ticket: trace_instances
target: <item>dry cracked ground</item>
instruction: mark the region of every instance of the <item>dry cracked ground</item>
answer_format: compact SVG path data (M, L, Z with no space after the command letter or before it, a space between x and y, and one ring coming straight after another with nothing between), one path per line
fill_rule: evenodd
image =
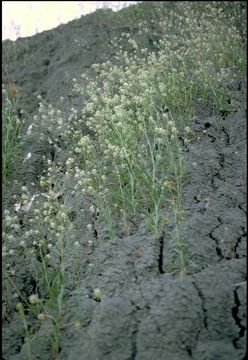
M72 291L68 280L69 295L65 304L63 318L69 324L76 310L83 328L79 331L70 328L64 331L58 359L84 360L153 360L157 359L180 360L241 360L246 358L246 183L246 104L241 94L246 84L242 79L225 85L231 87L234 100L240 104L239 110L213 117L204 112L197 117L192 127L196 139L187 147L182 144L189 171L187 182L183 188L184 210L184 219L180 224L180 232L189 244L189 251L194 262L199 268L197 272L184 276L174 276L166 271L170 261L167 251L174 220L169 221L166 230L159 242L150 235L144 222L135 228L128 237L124 234L114 241L104 240L104 235L99 232L91 252L85 247L85 254L82 258L78 287ZM91 64L111 58L112 54L105 46L109 39L126 30L125 24L109 24L102 13L98 12L55 29L24 40L19 40L20 51L10 64L13 81L24 89L22 105L30 115L24 130L28 127L37 108L36 95L41 94L55 104L58 96L65 95L68 106L83 107L83 99L71 93L64 73L68 73L71 78L83 71L87 71ZM19 339L15 329L16 324L14 320L3 323L4 351L3 358L7 360L26 359L26 345ZM42 148L33 143L24 145L32 148L33 157L30 162L16 169L21 182L26 183L37 180L42 168L42 157L51 151L48 144ZM51 359L46 347L40 340L45 330L41 327L32 340L33 359ZM69 40L73 37L78 38L81 33L90 45L86 52ZM100 301L94 298L94 288L100 288L104 295Z

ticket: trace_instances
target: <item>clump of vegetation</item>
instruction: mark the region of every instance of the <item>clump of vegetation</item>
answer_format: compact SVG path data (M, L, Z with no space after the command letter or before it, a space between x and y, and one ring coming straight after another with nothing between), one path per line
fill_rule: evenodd
M16 107L18 102L19 92L18 88L13 84L8 84L7 88L3 86L2 89L3 100L2 113L2 137L3 141L2 146L2 177L4 185L6 185L6 183L9 178L10 173L17 158L19 150L19 136L22 124L21 121L16 114Z
M108 227L110 236L118 234L116 215L122 219L121 226L128 227L128 222L139 223L139 215L144 216L157 238L161 236L166 220L166 209L171 208L175 214L181 214L182 186L186 174L186 170L180 144L189 144L192 138L190 126L199 109L207 108L211 113L217 113L221 110L229 110L233 107L228 102L229 95L227 89L223 87L223 82L238 77L244 68L244 51L242 47L242 38L239 32L234 26L235 17L228 16L221 8L207 3L201 11L191 3L180 4L181 12L176 9L169 11L165 20L159 22L161 38L154 43L158 51L149 52L147 48L139 48L138 39L133 39L129 33L123 34L132 48L128 51L120 50L116 57L121 65L114 65L110 62L92 65L96 72L96 80L89 82L86 92L89 100L83 112L82 118L92 133L92 137L75 132L74 137L75 148L72 160L83 172L77 188L91 196L93 204L100 209ZM186 271L184 247L177 236L174 246L175 255L180 261L176 261L178 270ZM84 87L74 78L74 90L84 93ZM140 24L139 37L146 32L146 24ZM175 215L175 228L180 216Z
M187 168L183 157L182 144L189 145L195 137L191 130L191 124L200 109L206 108L213 113L234 109L236 104L229 103L229 90L223 84L234 80L243 74L245 66L244 36L239 27L242 11L238 1L229 8L229 2L174 2L157 22L159 35L153 42L154 51L139 46L139 41L147 32L148 23L141 22L135 38L128 32L122 34L121 40L129 45L129 50L120 49L116 56L115 65L109 61L105 63L92 65L96 75L93 81L86 77L88 84L86 89L79 79L73 79L73 89L82 94L86 92L89 101L81 112L72 107L69 117L64 116L61 110L40 101L39 110L23 139L32 138L36 141L48 142L54 147L55 155L53 159L44 159L46 165L35 192L22 185L20 195L14 195L15 209L5 209L3 225L3 292L8 315L13 312L16 305L24 327L26 342L31 342L41 327L46 328L46 341L50 341L52 358L56 358L59 351L60 333L64 327L62 312L65 300L71 290L76 287L85 254L84 250L91 251L96 237L102 231L102 240L117 239L120 231L124 228L128 236L131 227L136 227L145 220L150 231L158 241L165 231L168 214L173 214L174 226L170 250L171 263L167 270L177 274L186 274L193 265L185 243L178 230L183 214L182 186L187 178ZM14 114L13 103L4 91L6 98L3 110L3 178L7 179L21 124ZM25 273L16 272L16 258L25 263ZM24 279L32 280L34 284L27 296ZM81 326L76 319L69 326ZM32 359L30 346L27 351L27 358Z

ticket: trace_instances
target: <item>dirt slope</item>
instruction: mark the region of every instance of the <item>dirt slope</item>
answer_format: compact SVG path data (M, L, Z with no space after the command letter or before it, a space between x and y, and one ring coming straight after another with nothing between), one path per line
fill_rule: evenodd
M246 84L241 78L229 85L240 110L212 117L206 111L197 117L191 128L196 135L193 143L183 149L189 170L188 180L183 189L184 207L184 219L179 229L189 245L189 251L198 268L196 272L182 277L175 277L166 271L170 260L166 251L173 229L173 220L169 221L168 230L158 243L143 223L128 236L124 234L114 242L104 239L104 234L99 234L90 252L85 244L77 289L72 291L65 305L64 320L69 323L76 313L83 327L78 331L69 328L63 332L62 346L58 359L84 360L153 360L157 359L174 360L240 360L245 359L246 315L246 207L246 105L241 93ZM9 42L3 43L3 62L8 62L8 72L12 82L22 87L20 107L27 111L23 132L26 132L38 107L37 94L56 105L60 96L65 96L64 113L72 106L80 110L86 100L70 92L72 78L90 70L91 64L113 58L115 50L108 47L110 40L127 30L138 31L135 24L127 25L122 17L112 20L111 10L94 13L30 38L17 40L18 50L14 55ZM32 148L32 161L17 166L16 178L25 185L35 181L42 172L43 164L42 155L50 156L52 150L48 143L41 146L37 143L24 143L23 153ZM15 316L9 324L6 320L3 325L4 349L3 359L8 360L27 359L26 344L21 341L18 332L20 325ZM47 342L42 340L45 330L41 327L32 340L31 346L33 359L51 359L47 347ZM100 288L104 294L100 301L94 298L94 288ZM141 44L152 49L151 39L148 34ZM66 284L70 292L70 278ZM3 81L9 80L3 72ZM151 6L161 6L159 1ZM149 5L146 10L149 17Z

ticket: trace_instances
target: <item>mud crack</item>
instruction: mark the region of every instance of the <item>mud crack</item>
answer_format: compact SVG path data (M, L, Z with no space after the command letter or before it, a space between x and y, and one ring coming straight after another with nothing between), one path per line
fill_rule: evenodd
M237 254L237 250L240 243L243 237L244 239L247 235L246 231L245 233L245 229L243 226L242 229L243 233L239 237L236 242L233 246L229 251L228 256L227 254L226 259L231 259L232 257L230 253L232 249L233 251L235 258L239 258L239 254Z
M224 133L226 137L226 145L229 146L230 144L230 138L228 133L224 127L223 126L222 130Z
M239 348L238 343L241 337L242 338L244 336L246 329L246 327L242 325L241 320L239 317L239 308L241 304L239 300L238 294L237 291L238 287L236 287L234 291L234 299L235 305L232 309L232 315L234 320L236 324L239 329L239 336L233 339L233 344L234 348L238 349Z
M220 174L218 170L216 173L212 175L211 180L211 186L212 186L214 191L218 189L218 185L217 187L215 183L215 178L220 179Z
M159 254L158 265L159 273L162 274L164 273L163 266L163 258L164 242L164 235L163 233L159 239L160 246L159 250Z
M221 218L220 217L216 218L218 219L219 225L218 225L209 233L209 237L213 240L215 241L216 247L215 245L216 249L216 253L219 259L219 261L223 259L224 258L224 254L223 256L220 246L219 240L215 237L214 238L213 233L217 228L218 230L219 226L223 224L223 222Z
M243 209L241 205L238 205L238 208L241 210L247 215L247 211L244 209Z
M139 322L140 322L139 319L137 319L136 315L139 310L141 310L141 308L135 304L135 302L131 300L131 303L135 308L136 309L134 317L135 321L135 323L133 331L131 337L131 343L132 349L131 358L129 359L134 360L136 359L137 351L137 338Z
M137 341L138 325L138 321L136 320L134 331L133 330L131 338L132 346L131 360L135 360L136 359L137 351Z
M216 137L212 136L214 135L208 134L207 133L208 138L209 136L210 142L215 142L216 141Z
M222 169L224 166L225 158L224 154L219 154L220 160L219 158L219 163Z
M208 329L207 314L207 310L205 306L205 299L203 294L199 287L198 287L194 281L192 281L192 284L196 290L201 301L201 306L203 317L203 324L205 329ZM198 341L198 338L203 328L202 328L200 329L199 329L196 335L196 341ZM192 352L190 348L190 353L187 348L188 355L192 356Z
M220 114L223 120L225 120L226 117L230 112L226 110L220 110Z
M138 284L138 277L136 271L135 265L135 261L133 261L133 271L135 279L135 283Z

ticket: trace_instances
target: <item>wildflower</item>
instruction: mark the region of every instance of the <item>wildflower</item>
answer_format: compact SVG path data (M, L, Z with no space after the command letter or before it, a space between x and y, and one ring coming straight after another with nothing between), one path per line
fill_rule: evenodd
M90 232L92 229L92 225L91 224L87 224L87 228Z
M93 193L94 192L94 188L92 186L88 186L87 190L89 193Z
M27 133L28 136L31 135L31 132L33 125L32 123L28 128Z
M17 311L19 311L23 309L23 307L21 303L19 303L21 302L17 303L16 308Z
M17 213L20 209L21 207L21 204L17 203L15 204L14 205L14 209Z
M100 300L101 299L103 294L102 293L100 289L99 288L95 288L97 289L94 289L94 294L96 299Z
M37 294L33 294L29 296L29 302L32 304L36 304L40 301L38 295Z
M10 226L12 221L11 217L8 215L7 214L4 220L7 226Z
M74 324L75 327L78 331L81 327L81 325L79 321L76 321Z
M39 315L38 313L37 319L41 321L44 321L46 319L46 315L42 313L40 313Z
M20 226L18 224L14 224L13 226L14 230L18 232L20 230Z
M93 204L92 206L90 206L89 210L91 210L89 211L93 213L95 210Z
M31 158L32 154L31 156L31 152L29 152L23 161L23 163Z
M66 165L69 166L74 163L74 158L70 158L66 161Z

